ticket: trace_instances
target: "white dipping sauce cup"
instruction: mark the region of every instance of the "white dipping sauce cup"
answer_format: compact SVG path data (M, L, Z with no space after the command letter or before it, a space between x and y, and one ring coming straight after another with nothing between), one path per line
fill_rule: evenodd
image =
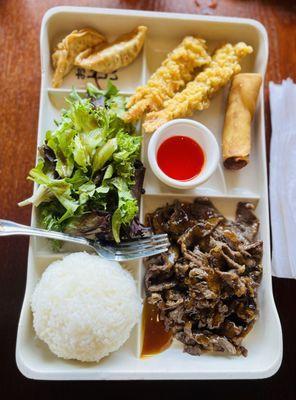
M196 121L189 119L177 119L166 123L155 131L150 140L148 147L148 158L150 166L155 175L164 183L169 186L180 189L191 189L206 181L214 172L218 166L219 158L219 147L216 139L212 132L204 125ZM166 139L173 137L174 136L183 136L191 138L200 145L204 153L205 159L203 167L200 173L191 179L182 181L174 179L165 174L160 168L157 162L157 153L160 146Z

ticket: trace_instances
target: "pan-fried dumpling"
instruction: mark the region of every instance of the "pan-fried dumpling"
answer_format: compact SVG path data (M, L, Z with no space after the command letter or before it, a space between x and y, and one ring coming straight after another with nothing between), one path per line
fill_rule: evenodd
M106 41L105 37L97 32L91 29L86 28L79 31L75 30L65 37L57 46L57 48L52 55L52 60L54 69L54 73L53 77L52 82L53 87L60 87L62 83L63 79L70 71L74 65L75 58L78 54L91 47L96 46Z
M110 73L128 65L133 62L140 52L144 43L147 27L143 26L139 26L134 30L117 38L113 43L100 45L84 51L77 56L75 60L75 65L84 68L103 73Z

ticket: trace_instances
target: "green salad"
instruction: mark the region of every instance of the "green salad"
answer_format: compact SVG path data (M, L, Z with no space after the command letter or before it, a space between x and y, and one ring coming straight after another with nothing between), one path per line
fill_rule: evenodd
M137 218L139 207L139 199L142 189L144 174L144 168L139 159L140 155L141 137L137 135L133 126L124 122L122 118L125 111L125 97L119 94L117 88L109 81L108 85L106 90L100 90L91 84L87 84L87 97L81 97L74 88L66 100L68 107L61 111L60 121L55 121L55 129L47 131L44 143L39 149L39 159L36 167L30 171L28 179L35 181L39 186L34 195L30 198L20 203L21 207L31 203L38 207L40 221L42 226L50 230L63 231L91 238L96 237L119 242L123 236L129 238L141 234L142 227Z

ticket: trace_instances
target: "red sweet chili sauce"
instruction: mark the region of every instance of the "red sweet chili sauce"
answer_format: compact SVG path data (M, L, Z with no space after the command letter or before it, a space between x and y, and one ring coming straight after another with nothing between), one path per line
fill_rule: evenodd
M185 136L172 136L164 141L160 146L157 152L157 163L161 170L169 177L181 181L187 181L197 176L202 170L205 160L205 156L201 147L197 142L190 138Z

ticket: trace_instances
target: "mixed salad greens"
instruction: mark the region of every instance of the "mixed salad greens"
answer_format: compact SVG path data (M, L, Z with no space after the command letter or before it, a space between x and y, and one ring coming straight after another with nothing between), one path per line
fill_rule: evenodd
M44 143L39 150L39 158L37 166L30 171L28 178L39 184L38 189L32 197L20 203L21 207L31 203L38 207L41 224L47 229L67 232L91 238L97 237L118 242L123 238L130 238L142 234L144 229L137 218L145 170L140 160L141 137L137 135L133 126L124 122L122 118L125 108L125 97L119 94L117 88L109 81L108 85L106 90L100 90L91 84L87 84L87 95L84 99L74 88L66 101L69 107L61 112L61 121L55 121L56 128L46 132L46 137Z

